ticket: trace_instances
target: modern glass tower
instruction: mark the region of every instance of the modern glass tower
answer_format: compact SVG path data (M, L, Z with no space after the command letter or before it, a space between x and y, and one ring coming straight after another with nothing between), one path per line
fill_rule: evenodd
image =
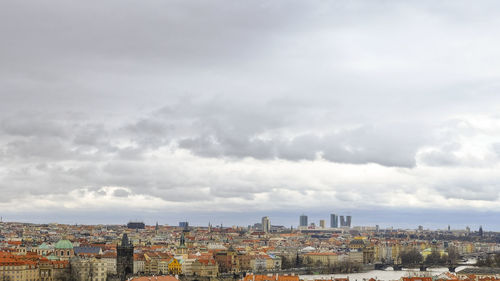
M330 227L333 228L337 228L339 227L338 222L338 216L335 214L331 214L330 217Z
M308 225L308 217L305 215L301 215L300 217L300 221L299 226L303 227L307 227Z
M346 225L345 217L343 215L341 216L340 217L340 225L341 227L345 227Z

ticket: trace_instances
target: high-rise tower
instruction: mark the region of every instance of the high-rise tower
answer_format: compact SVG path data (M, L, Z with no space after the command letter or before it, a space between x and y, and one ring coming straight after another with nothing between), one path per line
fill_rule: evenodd
M270 220L268 216L264 216L266 217L262 217L262 222L261 220L262 226L262 231L266 233L269 233L270 231L271 225Z
M339 227L338 222L338 216L335 214L331 214L330 217L330 227L333 228L337 228Z
M302 227L307 227L308 225L308 217L305 215L301 215L300 217L300 221L299 226Z

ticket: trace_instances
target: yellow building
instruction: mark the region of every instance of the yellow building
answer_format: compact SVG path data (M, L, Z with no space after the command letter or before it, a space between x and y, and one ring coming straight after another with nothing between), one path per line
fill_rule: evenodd
M169 274L180 275L182 272L182 266L181 261L175 258L174 258L170 260L168 264L168 272Z
M433 251L432 248L426 248L428 249L424 249L421 253L424 259L425 260L432 252ZM443 256L444 253L445 255L445 251L443 250L435 250L441 255L439 256Z
M304 256L304 262L307 264L313 264L320 263L323 265L332 265L337 263L338 261L338 256L336 253L328 252L322 253L314 252L312 253L306 253Z
M31 263L26 261L22 261L11 259L6 258L0 260L0 275L3 279L13 281L38 280L39 278L38 270L36 267L36 263Z

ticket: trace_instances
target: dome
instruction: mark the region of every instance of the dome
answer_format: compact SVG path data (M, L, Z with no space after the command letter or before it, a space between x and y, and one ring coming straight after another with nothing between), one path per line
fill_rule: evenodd
M59 240L55 245L55 249L73 249L73 247L72 243L68 240Z
M44 241L38 248L38 249L43 250L50 250L50 248Z
M58 257L54 255L51 255L46 258L49 260L59 260L59 258Z

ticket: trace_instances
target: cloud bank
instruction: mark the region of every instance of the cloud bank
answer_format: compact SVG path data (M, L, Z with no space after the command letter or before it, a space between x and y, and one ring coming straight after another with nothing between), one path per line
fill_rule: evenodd
M83 217L86 211L108 213L110 222L124 212L159 214L169 212L197 214L235 212L234 218L246 213L282 212L295 216L303 212L388 209L395 210L500 212L499 184L500 122L499 108L500 42L496 35L500 22L496 1L485 1L473 6L464 1L403 3L380 1L319 2L296 1L213 1L209 3L178 1L118 1L74 3L53 0L40 3L31 0L0 3L0 32L4 44L0 44L0 191L0 212L27 218L40 211L75 212Z

